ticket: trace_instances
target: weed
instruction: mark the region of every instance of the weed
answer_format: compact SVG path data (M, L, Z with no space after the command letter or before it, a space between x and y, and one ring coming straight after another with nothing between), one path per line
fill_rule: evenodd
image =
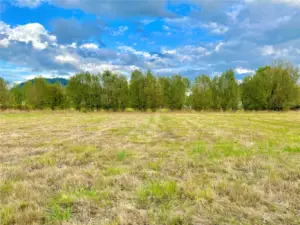
M14 212L12 207L8 206L4 207L1 207L0 218L0 224L5 225L15 224Z
M128 153L124 150L123 150L117 153L117 160L120 160L118 161L124 160L127 156L128 158Z
M122 174L123 171L119 168L110 167L106 170L105 175L111 176L109 175L118 175Z
M151 162L148 163L148 168L152 170L159 171L161 169L161 165L162 163L160 159L159 161L155 161Z
M201 154L205 153L206 149L206 147L204 143L200 141L198 141L193 145L192 149L192 152L195 154Z
M285 150L283 151L287 152L296 153L300 153L300 146L291 147L289 146L283 149Z
M172 181L156 182L155 183L154 181L142 186L138 191L138 199L141 204L156 203L160 204L163 203L167 203L176 197L178 193L178 188L176 183Z
M54 205L50 208L49 213L51 220L66 221L70 219L71 215L71 209L70 207L64 208L60 207L62 206L56 205Z

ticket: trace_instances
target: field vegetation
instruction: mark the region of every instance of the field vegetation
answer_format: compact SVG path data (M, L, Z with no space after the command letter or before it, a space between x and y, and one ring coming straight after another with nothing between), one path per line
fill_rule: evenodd
M0 115L0 224L6 225L15 224L153 224L300 224L300 112L204 112L200 113L166 112L147 113L131 112L114 113L98 112L83 113L75 111L36 111L32 112L4 112Z

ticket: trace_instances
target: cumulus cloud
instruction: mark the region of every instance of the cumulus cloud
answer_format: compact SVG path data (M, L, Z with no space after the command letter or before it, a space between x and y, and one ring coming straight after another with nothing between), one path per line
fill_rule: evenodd
M255 71L250 69L239 67L234 70L237 74L248 74L255 73Z
M281 58L289 60L296 64L300 65L300 40L299 36L300 28L300 15L298 5L299 1L285 0L259 0L226 1L218 0L214 1L204 0L173 0L167 2L193 4L190 14L174 16L168 9L166 1L149 1L133 0L132 4L117 0L105 0L101 1L87 0L76 1L64 0L46 0L49 4L70 9L80 9L101 18L105 17L112 21L116 18L136 18L140 25L144 25L144 29L139 33L133 33L129 23L119 24L120 26L103 28L98 21L80 21L74 18L68 19L54 19L48 32L41 24L26 24L13 27L0 21L0 60L8 61L21 66L30 67L35 71L55 71L63 74L82 70L86 70L99 72L108 69L129 73L132 68L150 69L162 75L168 75L174 73L181 73L192 78L201 73L205 73L213 76L218 72L233 68L240 77L255 72L251 69L271 63L273 59ZM117 47L104 48L101 42L101 36L107 32L115 37L109 37L113 40L120 38ZM42 1L18 1L30 7L37 7ZM153 32L153 26L148 25L155 22L159 25L159 31ZM157 43L160 45L152 45L148 43Z
M71 55L65 54L67 55L59 55L55 57L55 60L58 62L63 64L64 63L69 63L73 64L78 62L78 59L75 59L77 58Z
M93 43L86 43L80 46L81 49L95 50L98 50L99 48L97 44Z
M31 23L14 27L10 27L10 26L2 22L0 22L0 33L2 37L0 41L0 45L5 47L9 47L10 43L10 41L14 41L23 42L27 44L30 43L32 44L33 48L40 50L47 49L48 45L53 43L56 41L56 37L53 35L49 35L45 28L40 24L38 23Z

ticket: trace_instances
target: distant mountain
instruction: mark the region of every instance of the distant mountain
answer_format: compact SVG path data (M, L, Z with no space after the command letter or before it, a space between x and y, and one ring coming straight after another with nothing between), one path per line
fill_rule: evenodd
M64 78L45 78L46 82L50 84L54 84L58 82L59 83L63 86L66 86L68 84L68 80ZM23 87L25 83L26 82L23 82L18 85L21 87ZM30 80L28 81L34 81L32 80L34 79Z

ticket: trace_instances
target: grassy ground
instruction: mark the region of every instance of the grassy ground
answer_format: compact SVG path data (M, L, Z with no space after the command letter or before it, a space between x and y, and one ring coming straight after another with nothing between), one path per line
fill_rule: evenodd
M185 224L300 224L300 112L275 113L109 113L45 112L32 112L30 113L0 113L0 224Z

